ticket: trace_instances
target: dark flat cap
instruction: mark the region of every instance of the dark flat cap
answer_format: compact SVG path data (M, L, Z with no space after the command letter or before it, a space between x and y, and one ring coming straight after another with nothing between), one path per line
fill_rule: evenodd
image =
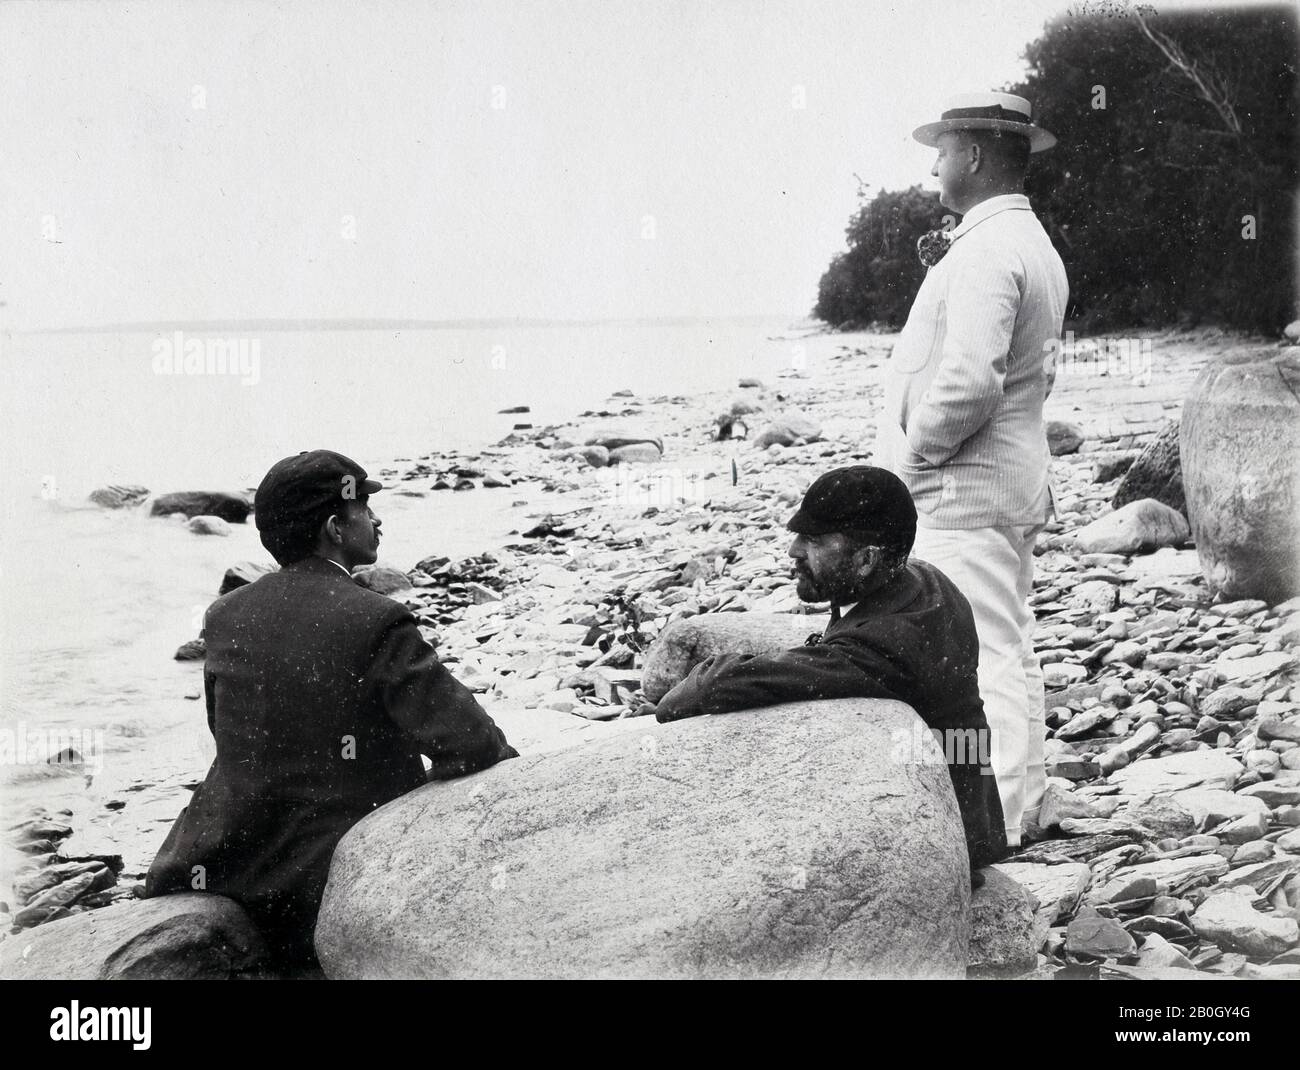
M271 467L257 489L254 504L256 526L260 531L271 530L306 519L314 518L332 507L341 508L347 500L364 498L382 489L382 484L369 478L365 469L350 458L329 450L313 450L285 458Z
M911 547L915 538L917 513L909 493L900 479L885 469L863 464L836 469L819 477L809 488L800 507L788 522L787 529L799 534L818 535L852 530L892 545Z

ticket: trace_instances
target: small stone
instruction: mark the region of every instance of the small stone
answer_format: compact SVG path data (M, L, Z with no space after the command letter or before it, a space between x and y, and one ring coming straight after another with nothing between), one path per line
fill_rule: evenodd
M204 660L206 655L206 643L202 637L182 644L176 651L174 655L174 660L183 661Z
M1218 689L1202 698L1199 703L1199 709L1202 714L1222 720L1229 718L1239 711L1259 701L1259 695L1236 686L1227 686Z
M1131 641L1120 641L1101 659L1103 665L1109 665L1119 663L1134 666L1140 665L1147 654L1147 648L1140 643ZM1127 699L1127 691L1124 695Z
M221 518L214 516L199 515L190 519L187 525L188 530L195 534L203 535L228 536L231 531L229 523Z
M1279 740L1300 743L1300 720L1285 721L1275 714L1261 715L1256 728L1257 736L1262 740Z
M1077 957L1098 959L1117 958L1132 954L1136 948L1134 940L1117 920L1101 917L1078 917L1068 925L1065 948L1068 953Z
M1244 817L1255 815L1266 819L1268 815L1268 805L1261 800L1222 789L1197 787L1176 792L1170 797L1173 802L1193 815L1198 829L1205 829Z
M1214 748L1147 759L1111 774L1111 782L1119 784L1126 793L1137 795L1147 793L1154 794L1199 786L1230 787L1244 771L1244 767L1232 757Z
M999 863L995 868L1011 877L1027 889L1039 902L1038 914L1042 925L1051 926L1060 918L1072 914L1091 879L1091 872L1086 864L1078 863L1066 863L1050 865L1039 863Z
M1214 606L1213 611L1218 615L1229 618L1240 619L1268 609L1268 604L1262 600L1252 599L1244 599L1221 604Z
M1201 904L1191 918L1192 925L1198 935L1225 951L1236 952L1255 958L1268 959L1300 943L1300 928L1294 918L1264 914L1254 909L1250 901L1250 894L1229 890L1214 893Z
M1053 420L1046 423L1045 428L1050 452L1052 456L1062 456L1077 453L1084 440L1084 436L1081 428L1074 424L1057 420Z
M1058 777L1072 781L1089 780L1101 774L1101 768L1097 763L1072 755L1059 755L1046 759L1046 776L1051 777Z
M1056 731L1056 738L1067 740L1081 739L1114 717L1116 711L1097 706L1080 713L1071 718L1069 722Z
M1275 781L1267 781L1248 786L1237 792L1238 795L1260 799L1270 808L1291 805L1300 805L1300 785L1288 785L1279 783Z
M1154 499L1148 498L1133 502L1090 523L1076 534L1076 547L1084 552L1103 552L1128 553L1182 545L1191 533L1186 519L1181 513Z
M1272 858L1274 854L1274 846L1265 840L1256 840L1244 844L1238 847L1231 858L1231 864L1233 869L1265 862Z
M1087 670L1081 665L1062 662L1044 665L1043 669L1044 685L1049 688L1061 688L1080 682L1086 678Z
M1266 777L1270 776L1281 767L1281 757L1273 751L1267 750L1254 750L1245 755L1245 763L1247 770L1256 770Z
M1225 843L1238 845L1261 839L1268 832L1268 821L1265 815L1258 813L1237 818L1214 830L1215 834Z
M1040 827L1046 830L1057 827L1062 820L1074 818L1094 818L1100 816L1099 811L1081 796L1053 784L1046 787L1040 807L1038 820Z
M1150 828L1156 835L1170 837L1181 837L1192 833L1197 827L1197 821L1191 812L1178 802L1166 796L1155 796L1142 803L1131 806L1124 813L1131 820Z
M1138 965L1148 967L1169 967L1190 970L1194 969L1192 963L1182 951L1158 933L1150 932L1145 937L1138 955Z

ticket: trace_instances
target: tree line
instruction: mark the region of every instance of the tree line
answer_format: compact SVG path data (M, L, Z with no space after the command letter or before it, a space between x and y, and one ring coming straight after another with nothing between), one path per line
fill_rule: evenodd
M1055 149L1031 157L1025 190L1066 266L1072 289L1067 318L1078 329L1109 330L1127 327L1216 324L1273 332L1296 317L1300 305L1297 256L1298 136L1297 19L1291 7L1158 14L1141 7L1118 9L1108 17L1058 16L1026 50L1026 80L1004 88L1032 100L1036 120L1059 137ZM846 229L847 250L836 256L820 280L814 316L837 328L901 327L925 273L914 248L920 234L942 226L946 210L919 184L903 191L860 192L861 203Z

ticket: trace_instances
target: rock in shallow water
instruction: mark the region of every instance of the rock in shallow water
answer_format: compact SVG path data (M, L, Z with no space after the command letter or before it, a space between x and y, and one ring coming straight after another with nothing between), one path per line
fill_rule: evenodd
M964 976L967 964L969 881L963 830L948 775L935 746L936 764L889 761L893 732L911 732L918 720L912 709L895 702L849 700L791 705L655 725L569 750L514 759L467 779L428 785L376 811L346 834L335 854L316 933L316 948L331 977L653 977Z
M226 536L230 535L230 525L220 517L207 515L199 515L190 519L187 525L189 532L201 535Z
M247 499L240 495L218 492L178 492L161 495L154 500L150 509L151 516L163 516L174 513L182 513L188 518L203 516L214 516L231 523L245 523L252 507Z
M149 489L138 485L111 485L106 487L96 489L89 496L90 501L105 508L116 509L136 506L143 502L149 495Z

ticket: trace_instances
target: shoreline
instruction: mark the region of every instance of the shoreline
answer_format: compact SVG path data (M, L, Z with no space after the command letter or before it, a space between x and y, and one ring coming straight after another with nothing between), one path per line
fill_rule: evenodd
M439 495L528 493L527 503L511 510L516 529L494 550L411 570L414 585L389 594L410 606L453 674L471 689L522 754L575 745L611 731L636 730L640 669L646 649L669 622L702 612L802 612L787 565L785 520L817 473L870 458L881 371L893 343L893 334L822 332L792 336L791 365L760 386L654 399L620 396L565 423L520 431L476 452L434 452L377 470L392 495L437 500ZM1061 512L1043 538L1035 580L1036 646L1047 668L1071 665L1099 648L1101 627L1080 638L1102 611L1117 629L1145 644L1146 661L1102 666L1100 655L1076 674L1053 668L1048 696L1049 761L1082 763L1130 740L1157 720L1125 713L1085 731L1064 729L1103 701L1158 717L1157 745L1136 754L1131 769L1208 744L1222 751L1239 745L1231 717L1217 722L1227 744L1207 726L1169 743L1215 687L1214 668L1230 647L1252 645L1267 653L1270 632L1289 626L1294 616L1256 608L1235 627L1213 613L1191 549L1154 555L1085 555L1069 548L1074 532L1108 510L1115 481L1095 482L1093 465L1145 445L1180 407L1199 366L1226 353L1266 347L1264 340L1225 331L1139 332L1164 364L1118 376L1065 367L1046 406L1048 419L1068 419L1080 425L1080 452L1053 459ZM58 857L122 854L118 899L132 893L131 882L208 766L188 768L183 746L169 756L178 768L152 784L121 786L115 798L97 800L114 818L72 812L79 826ZM1069 860L1100 863L1088 879L1095 889L1115 874L1107 854L1131 844L1119 866L1138 866L1180 850L1190 858L1223 858L1224 877L1239 850L1285 836L1221 842L1163 847L1120 829L1112 801L1124 795L1104 775L1099 783L1055 780L1061 796L1086 803L1088 830L1079 836L1031 842L1009 861L1048 870ZM592 467L576 453L594 433L637 441L662 440L660 456L612 467ZM1251 712L1267 700L1293 718L1300 706L1293 664L1264 678ZM1175 627L1223 637L1189 662L1170 651L1158 623L1182 613ZM758 449L752 441L766 423L793 417L818 424L810 440ZM716 440L717 416L754 406L744 440ZM1076 595L1091 582L1114 592L1105 610L1080 604ZM1249 964L1208 952L1199 969L1237 973ZM1255 846L1261 862L1300 866L1300 855ZM1090 835L1098 838L1095 860L1078 843ZM1065 933L1046 945L1050 960L1064 945ZM473 482L474 490L451 490L459 479Z

